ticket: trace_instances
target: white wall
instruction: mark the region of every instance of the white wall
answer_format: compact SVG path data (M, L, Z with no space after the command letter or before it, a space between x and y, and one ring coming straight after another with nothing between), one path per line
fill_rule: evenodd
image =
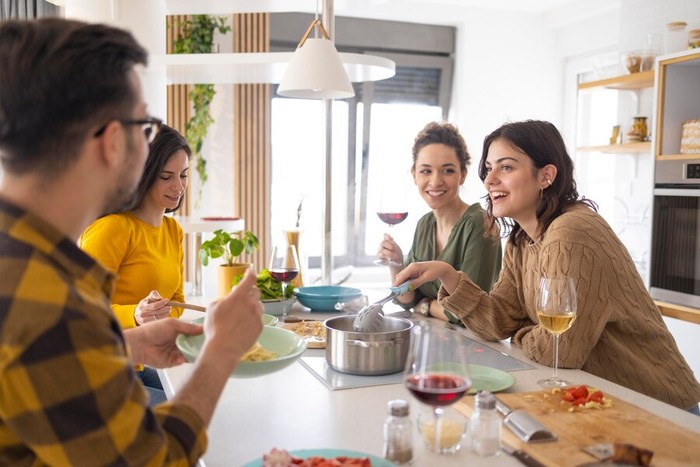
M555 46L551 31L547 29L543 15L528 13L510 13L475 10L458 25L452 112L451 119L459 127L465 138L473 158L471 169L464 190L465 201L473 203L486 193L476 174L485 136L506 122L527 119L545 119L557 124L561 122L561 72L557 62Z

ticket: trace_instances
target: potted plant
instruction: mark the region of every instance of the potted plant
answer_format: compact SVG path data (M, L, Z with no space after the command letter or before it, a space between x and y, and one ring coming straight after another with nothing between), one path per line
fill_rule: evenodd
M204 140L207 135L209 126L215 122L210 113L210 107L216 92L213 84L196 84L189 90L189 99L192 104L192 113L190 118L185 124L185 136L189 143L196 161L196 169L200 180L197 203L201 197L202 188L208 178L206 167L206 160L201 152ZM180 29L173 43L173 53L181 54L211 53L214 45L214 33L218 31L223 34L232 30L231 26L226 25L226 17L217 17L206 15L194 15L183 20L179 23Z
M283 315L283 310L285 305L285 301L294 296L294 285L288 282L284 291L280 282L275 281L267 268L260 270L257 276L257 286L260 291L260 298L264 305L265 313L275 316L279 316ZM232 285L234 286L243 279L243 273L234 277Z
M231 289L233 278L237 275L244 273L246 269L250 266L250 263L243 263L236 261L242 253L251 254L259 248L259 240L252 232L248 231L232 232L234 233L225 232L222 228L213 232L213 238L203 242L199 251L199 258L202 265L207 267L210 259L223 258L223 262L218 269L218 296L222 297L228 294Z

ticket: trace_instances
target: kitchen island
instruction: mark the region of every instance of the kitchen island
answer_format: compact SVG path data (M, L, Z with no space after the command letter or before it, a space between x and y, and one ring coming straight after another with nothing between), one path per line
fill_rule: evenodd
M273 448L292 450L332 448L358 451L382 457L382 428L386 415L386 405L389 400L400 398L409 401L412 420L429 409L415 400L400 381L382 385L331 390L305 365L298 361L281 371L256 378L247 379L229 378L208 430L210 444L202 462L208 467L239 466L258 458ZM700 417L691 414L580 370L560 370L561 376L575 384L585 384L596 387L608 394L635 405L696 433L700 433ZM511 466L521 465L519 461L504 453L488 458L481 458L470 452L468 436L464 441L462 449L454 454L438 455L427 450L416 430L413 466L451 466L478 465ZM551 375L552 368L543 366L527 358L520 349L506 341L494 342L482 342L466 329L457 329L465 336L527 364L530 368L510 372L516 379L516 384L505 392L509 393L538 391L537 380ZM169 397L177 391L191 371L191 365L185 364L178 367L159 371ZM298 305L293 308L293 314L317 319L334 315L330 314L304 312ZM306 360L323 359L325 350L308 349L302 357ZM202 314L188 311L183 319L191 319ZM406 312L397 312L401 317L412 316ZM420 316L411 319L427 319Z

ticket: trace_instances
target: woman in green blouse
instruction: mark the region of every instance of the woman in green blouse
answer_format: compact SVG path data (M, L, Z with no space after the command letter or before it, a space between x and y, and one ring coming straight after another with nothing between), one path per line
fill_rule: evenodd
M484 290L490 290L498 276L501 266L501 244L497 229L487 230L484 225L485 211L478 203L469 205L459 197L460 188L466 178L470 157L464 140L455 126L448 123L431 122L417 135L412 151L413 156L412 175L420 194L432 210L420 219L417 225L412 246L405 260L401 249L389 234L385 234L378 251L378 256L400 266L389 266L393 283L397 273L410 263L435 260L443 261L464 272ZM396 302L407 309L413 307L419 312L454 322L460 322L436 301L441 282L436 280L422 285L415 291L408 292L397 298Z

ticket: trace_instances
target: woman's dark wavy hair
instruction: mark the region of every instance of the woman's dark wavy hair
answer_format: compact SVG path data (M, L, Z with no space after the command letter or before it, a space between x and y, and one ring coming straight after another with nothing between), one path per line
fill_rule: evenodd
M447 123L430 122L417 134L412 150L413 160L412 171L415 170L415 165L419 152L426 146L433 144L442 144L454 149L459 162L461 172L465 173L470 162L470 156L465 142L459 131L454 125Z
M190 159L193 154L184 136L174 129L164 124L161 124L159 131L155 138L149 145L149 152L142 177L137 188L132 201L125 210L135 209L141 206L147 194L156 181L168 161L174 154L180 150L184 150ZM182 197L178 206L172 209L166 209L166 212L172 212L178 210L182 202Z
M593 201L579 196L573 175L574 167L573 162L566 149L564 141L560 133L554 125L545 121L529 120L504 124L485 138L479 169L479 176L482 181L486 180L487 172L485 163L490 145L497 140L504 140L514 149L518 150L530 157L533 162L535 172L550 163L558 169L553 184L543 191L536 213L538 221L538 236L542 235L553 221L573 205L583 204L596 211L598 206ZM502 232L509 236L509 242L515 246L530 239L518 223L509 218L497 218L493 216L491 197L485 196L489 225L499 224Z

